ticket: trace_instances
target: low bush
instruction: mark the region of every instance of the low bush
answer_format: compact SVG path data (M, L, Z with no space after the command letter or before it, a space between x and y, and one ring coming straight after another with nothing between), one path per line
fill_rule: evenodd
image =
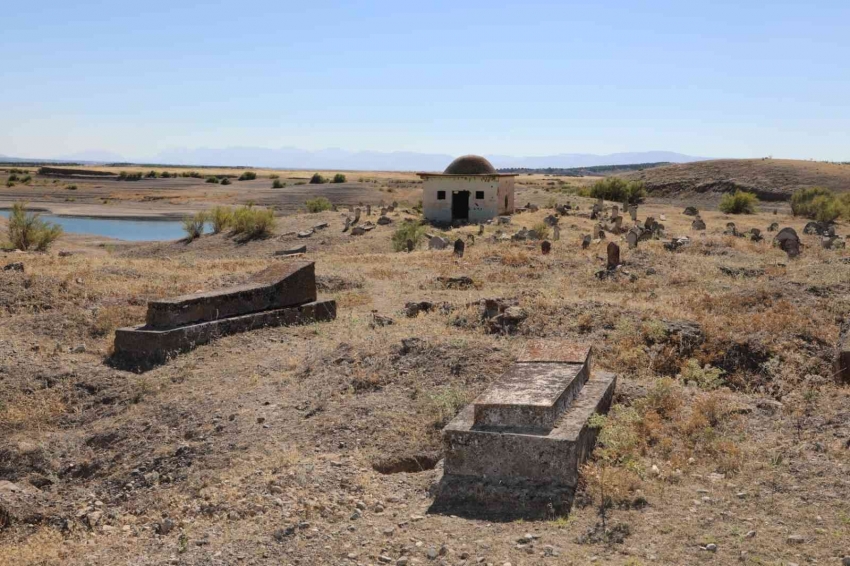
M22 183L24 184L28 184L32 181L32 177L29 175L25 175L21 180Z
M171 173L167 171L163 171L160 175L161 178L171 178L172 176L176 177L176 174L172 175Z
M226 177L222 179L221 180L220 184L223 185L228 185L232 184L231 180L228 178Z
M156 171L152 170L145 174L146 179L147 178L156 178L158 175Z
M792 213L796 216L801 216L823 222L832 222L841 217L850 218L850 196L846 195L836 196L830 189L818 187L812 187L799 190L792 195L791 202Z
M11 180L7 180L6 185L6 187L13 187L15 186L15 182Z
M401 223L392 236L392 246L394 251L398 252L407 250L407 241L411 239L416 246L425 233L428 227L416 221L409 221Z
M269 177L270 181L271 180L279 179L281 177L277 174L270 174Z
M646 196L646 191L645 184L641 181L629 181L616 177L609 177L599 181L592 185L587 193L591 198L600 198L625 204L637 204L643 201Z
M728 193L724 194L719 205L719 210L727 214L754 214L757 210L758 199L755 194L739 190L737 190L733 193Z
M11 243L15 248L25 251L31 249L39 251L44 251L57 239L63 234L61 226L43 221L37 213L27 211L24 203L14 203L8 222L8 236Z
M242 173L238 179L239 181L254 180L258 177L257 176L255 172L247 171Z
M217 234L222 232L231 226L233 219L233 211L229 207L221 206L216 206L208 212L208 218L212 228L213 233Z
M318 173L314 173L309 182L311 184L323 184L327 182L327 179Z
M182 177L193 178L203 178L203 175L200 173L195 171L191 171L189 172L183 172L180 174Z
M338 173L336 174L335 174L332 180L333 183L342 183L346 182L346 177L344 174Z
M316 213L332 209L332 204L327 198L323 197L318 197L316 198L307 200L305 203L305 206L308 212L312 213Z
M205 224L207 221L207 214L204 212L198 212L191 216L187 216L183 221L183 230L186 232L188 241L192 241L200 237L203 233Z
M133 172L129 173L125 171L121 171L119 174L118 179L124 181L138 181L142 179L142 172Z
M279 180L277 178L273 180L272 187L274 189L278 189L283 188L287 185Z
M275 225L274 211L272 209L258 208L249 205L237 208L233 213L232 227L234 234L240 235L245 239L255 239L269 236L273 233Z
M540 222L535 224L531 229L537 234L539 239L544 240L549 238L550 232L550 227L543 222Z
M76 184L70 184L65 187L66 190L75 191L78 189L78 188Z
M218 178L214 176L210 176L206 178L206 183L217 184L220 182Z
M19 180L17 173L13 173L8 177L8 181L14 182Z

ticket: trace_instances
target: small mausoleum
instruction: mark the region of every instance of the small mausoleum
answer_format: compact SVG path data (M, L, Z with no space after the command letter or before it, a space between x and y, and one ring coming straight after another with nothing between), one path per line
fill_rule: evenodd
M474 155L465 155L456 159L441 173L418 173L419 177L423 179L423 212L426 220L448 223L457 221L479 222L488 220L500 215L512 214L514 210L514 183L516 175L499 173L487 159Z

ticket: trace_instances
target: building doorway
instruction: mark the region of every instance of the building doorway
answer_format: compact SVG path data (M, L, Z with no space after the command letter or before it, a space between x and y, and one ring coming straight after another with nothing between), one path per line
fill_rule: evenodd
M470 191L454 191L452 194L452 220L468 220L469 216L469 207Z

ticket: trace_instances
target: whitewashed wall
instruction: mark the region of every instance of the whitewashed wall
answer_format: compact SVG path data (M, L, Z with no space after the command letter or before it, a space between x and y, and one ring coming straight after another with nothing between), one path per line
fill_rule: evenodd
M513 177L485 176L435 176L423 178L423 212L426 219L432 221L448 223L452 221L452 193L459 191L469 191L470 195L469 204L469 222L485 221L505 212L504 197L508 197L509 209L512 213L514 206L513 183ZM437 200L438 191L445 191L447 197L443 200ZM475 199L475 191L484 191L484 199Z

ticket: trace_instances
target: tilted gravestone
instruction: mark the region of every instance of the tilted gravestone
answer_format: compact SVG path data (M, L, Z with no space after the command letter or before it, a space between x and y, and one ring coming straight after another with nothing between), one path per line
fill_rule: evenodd
M616 269L620 262L620 249L618 245L614 242L609 242L607 249L607 261L606 265L607 269L611 270Z
M548 240L544 240L541 244L541 250L543 255L547 255L550 253L551 249L551 244Z
M446 248L448 244L447 240L443 238L438 236L433 236L429 241L429 249L434 250L442 250Z
M789 226L779 231L779 233L775 236L774 241L783 251L785 251L789 258L793 258L799 256L800 252L800 240L795 230Z
M270 267L254 276L246 284L210 292L197 293L149 302L145 325L116 330L114 348L116 358L135 367L145 368L165 362L170 357L211 341L218 337L263 327L296 324L333 319L336 315L335 301L317 301L314 262L288 261Z
M465 245L462 239L458 239L454 243L454 249L453 251L455 256L462 258L464 254L465 249Z
M361 210L358 206L355 210L355 216L353 222L355 224L357 224L359 222L361 215Z
M584 235L582 239L581 245L582 249L587 249L591 243L592 240L591 235Z
M560 239L560 229L558 225L556 224L553 228L553 240L555 241L559 241Z
M706 227L705 223L700 217L696 217L693 221L691 226L692 230L698 231L702 231L706 229Z
M630 249L636 248L642 232L639 228L632 228L626 235L626 240Z

